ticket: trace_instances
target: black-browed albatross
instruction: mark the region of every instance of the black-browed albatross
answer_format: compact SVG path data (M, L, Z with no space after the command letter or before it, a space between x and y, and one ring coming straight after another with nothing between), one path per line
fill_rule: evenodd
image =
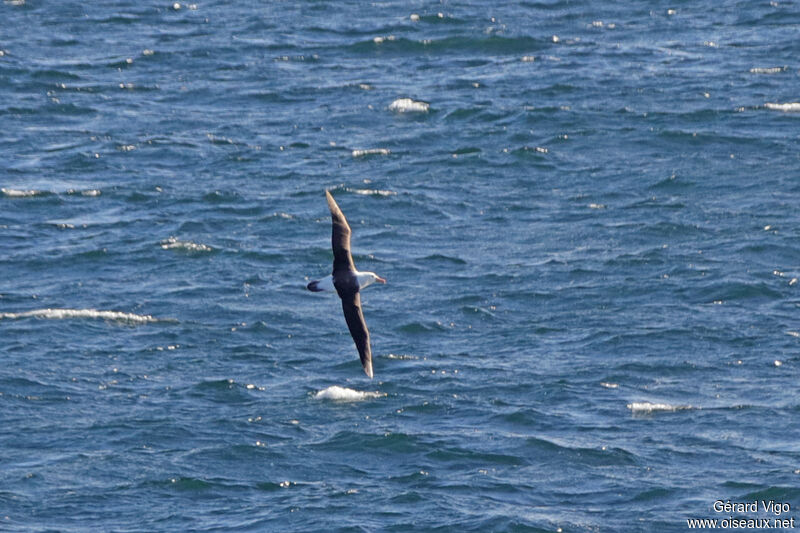
M332 274L322 279L310 282L306 287L311 291L315 292L336 290L342 302L342 307L347 325L357 348L364 371L369 377L373 377L372 361L369 332L361 309L360 290L376 282L386 283L385 279L372 272L359 272L355 267L350 250L351 230L344 215L328 190L326 196L332 219L332 247L334 255Z

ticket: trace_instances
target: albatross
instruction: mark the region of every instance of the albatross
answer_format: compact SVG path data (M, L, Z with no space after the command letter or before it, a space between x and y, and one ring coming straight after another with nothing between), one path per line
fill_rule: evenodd
M360 290L376 282L385 284L386 280L373 272L361 272L356 269L350 251L351 230L344 215L331 194L326 189L326 197L332 220L332 247L334 256L332 274L322 279L311 281L307 286L308 290L315 292L326 291L336 291L342 302L342 308L346 322L359 354L363 369L368 377L373 378L372 361L369 332L361 309Z

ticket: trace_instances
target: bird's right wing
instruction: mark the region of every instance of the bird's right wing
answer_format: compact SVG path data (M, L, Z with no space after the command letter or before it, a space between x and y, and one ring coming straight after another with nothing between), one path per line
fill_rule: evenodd
M344 314L349 330L357 348L364 371L371 378L373 377L372 362L369 332L365 321L361 307L360 294L357 290L344 295L340 294L342 301L342 306Z
M342 270L355 270L355 268L350 250L350 241L351 231L348 223L341 210L330 193L326 189L326 196L332 219L332 246L334 257L333 271L336 272Z

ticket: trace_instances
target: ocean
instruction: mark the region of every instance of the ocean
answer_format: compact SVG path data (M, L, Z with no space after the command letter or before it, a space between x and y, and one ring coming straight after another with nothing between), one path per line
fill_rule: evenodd
M717 520L716 527L793 528L800 504L800 91L800 4L794 1L633 2L580 0L438 1L171 2L3 0L0 17L0 530L18 532L314 531L349 532L677 532L699 527L693 520ZM372 338L374 380L364 375L336 295L306 291L306 284L331 272L328 189L351 222L354 263L389 280L363 290L362 305Z

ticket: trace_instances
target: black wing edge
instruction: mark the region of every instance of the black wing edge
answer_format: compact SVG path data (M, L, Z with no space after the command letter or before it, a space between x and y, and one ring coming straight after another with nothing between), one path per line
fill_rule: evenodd
M354 263L350 252L351 230L347 221L344 215L336 202L330 192L326 190L326 197L332 220L332 240L331 240L334 257L333 271L346 270L355 270Z
M344 314L349 330L357 348L364 371L368 377L373 378L372 361L369 332L361 308L360 295L357 291L351 294L342 296L342 306Z

